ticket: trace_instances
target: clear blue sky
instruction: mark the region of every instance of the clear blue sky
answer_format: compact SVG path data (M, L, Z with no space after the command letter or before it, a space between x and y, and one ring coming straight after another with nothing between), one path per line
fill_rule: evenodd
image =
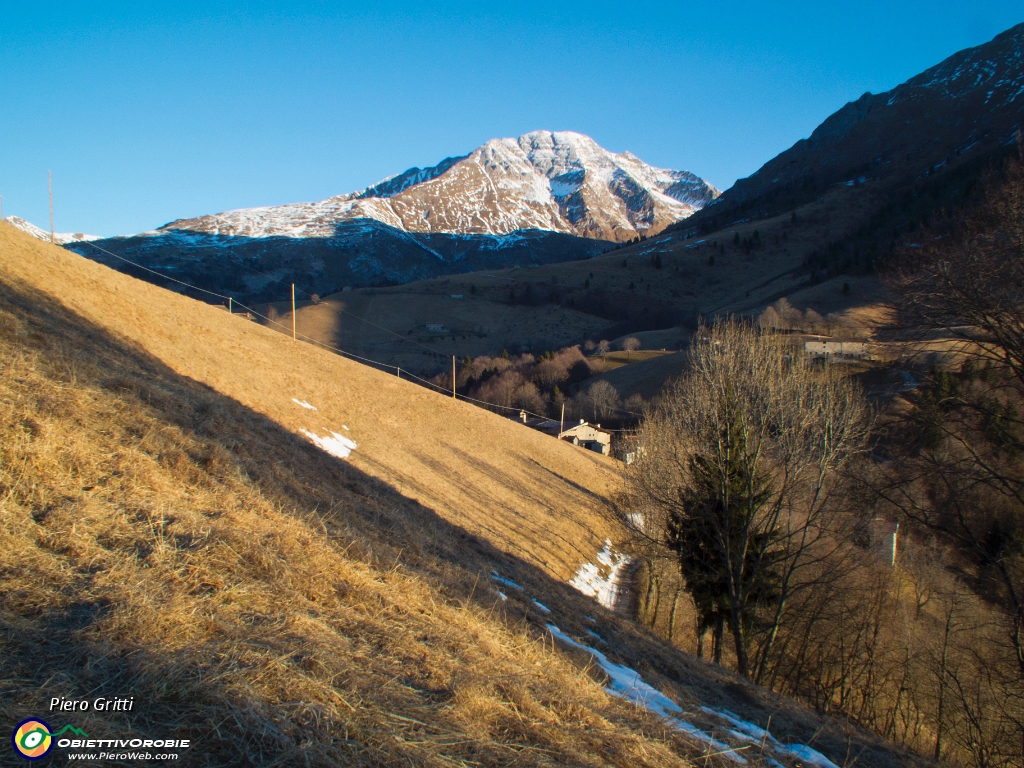
M812 131L826 116L865 91L885 91L960 49L973 46L1024 20L1024 3L947 0L884 2L557 3L520 0L486 6L479 3L231 3L223 2L41 3L0 1L0 188L4 212L47 226L46 170L54 172L56 229L110 235L144 231L177 218L243 207L315 200L358 189L393 173L468 152L488 139L542 128L586 132L611 151L630 150L650 164L693 171L723 189Z

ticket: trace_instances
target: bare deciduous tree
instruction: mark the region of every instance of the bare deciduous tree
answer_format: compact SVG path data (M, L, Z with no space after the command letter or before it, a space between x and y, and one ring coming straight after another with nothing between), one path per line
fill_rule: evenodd
M595 422L599 419L614 416L620 405L620 397L615 387L606 381L598 380L592 384L580 395L582 407L592 414Z
M982 207L956 225L950 235L928 240L926 247L907 252L901 267L888 275L900 327L914 339L953 339L962 362L960 369L938 368L913 399L910 428L900 427L917 438L914 452L894 468L875 490L912 521L940 534L970 556L985 592L1006 607L1010 617L1009 638L1015 649L1020 679L1024 681L1024 512L1024 314L1024 163L1012 158L1001 183L987 188Z
M780 320L782 329L787 330L792 330L801 325L803 318L802 312L791 305L787 298L783 297L775 301L774 308Z
M631 357L631 352L641 348L641 343L639 339L635 337L629 337L622 341L622 349L627 352L627 359Z
M822 333L826 328L825 322L821 314L809 307L804 314L804 323L807 330L811 333Z
M640 431L644 452L627 470L627 513L643 518L647 532L676 555L689 592L707 629L726 624L733 641L738 672L755 680L761 678L791 598L803 588L802 573L834 552L832 494L837 485L839 469L861 446L866 433L867 412L857 386L830 367L817 369L801 358L791 357L778 337L733 320L698 329L690 347L690 371L671 386Z
M758 322L761 327L766 330L780 330L783 328L782 321L777 310L773 306L769 306L759 315Z

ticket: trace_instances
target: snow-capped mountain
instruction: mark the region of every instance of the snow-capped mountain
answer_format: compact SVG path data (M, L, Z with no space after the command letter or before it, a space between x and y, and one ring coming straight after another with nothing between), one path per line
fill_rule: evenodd
M15 216L4 217L5 221L20 230L40 240L50 241L50 233L19 217ZM61 245L77 242L94 241L102 239L100 236L77 233L54 233L54 239L56 244Z
M175 221L155 231L184 230L237 237L333 237L341 222L370 218L399 230L414 233L505 235L522 230L539 230L621 242L642 234L653 234L707 205L720 194L711 185L689 172L654 168L627 151L618 155L601 148L592 138L573 132L534 131L514 139L492 139L466 156L450 158L431 168L414 168L358 192L334 197L320 202L248 209Z

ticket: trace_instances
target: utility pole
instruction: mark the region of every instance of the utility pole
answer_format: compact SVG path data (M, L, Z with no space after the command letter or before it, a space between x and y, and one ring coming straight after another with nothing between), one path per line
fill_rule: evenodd
M563 401L561 409L561 419L560 430L559 434L561 435L562 432L564 432L564 420L565 404Z
M296 339L296 316L295 293L295 287L294 282L291 287L292 313L292 327L293 341L297 340Z
M452 395L453 399L456 399L456 359L454 355L452 357L452 374L453 378L452 389Z
M55 244L53 210L52 181L52 172L48 170L49 203L50 214L51 244Z
M233 306L232 297L229 297L229 307L228 305L229 314L233 314Z

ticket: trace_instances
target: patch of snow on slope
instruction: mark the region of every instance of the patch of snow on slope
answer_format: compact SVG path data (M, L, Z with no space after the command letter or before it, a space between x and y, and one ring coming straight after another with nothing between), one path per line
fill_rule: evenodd
M773 747L779 747L783 746L766 730L754 724L739 718L733 713L728 710L706 707L700 707L704 711L728 722L736 728L745 739L760 743L764 743Z
M705 712L711 714L729 723L735 727L734 735L741 739L767 746L782 755L792 757L816 768L839 768L836 764L819 752L807 745L797 744L785 744L780 742L767 730L740 718L728 710L705 707L700 708Z
M612 548L611 541L606 539L605 547L597 555L598 564L588 563L583 564L569 584L585 595L595 597L602 606L610 609L614 607L624 569L630 562L630 558L624 554L615 552Z
M544 612L550 614L552 610L546 606L535 599L531 599L534 605L539 609Z
M817 766L817 768L840 768L837 765L819 752L808 746L804 745L784 745L783 751L806 764Z
M316 407L304 400L300 400L292 397L292 402L293 402L301 407L309 410L318 411Z
M338 433L332 431L327 435L321 437L304 429L299 430L305 435L318 447L333 456L343 459L347 458L357 446L356 442Z
M523 587L514 582L510 580L500 576L497 572L492 572L491 576L492 580L502 584L520 591L523 591Z
M679 717L683 710L680 706L656 689L646 683L636 671L628 667L612 662L601 652L574 640L559 629L556 625L549 623L546 628L556 638L573 647L591 654L610 680L605 690L610 694L627 700L667 720L672 727L699 741L711 745L725 756L738 763L747 763L745 759L725 743L717 740Z

